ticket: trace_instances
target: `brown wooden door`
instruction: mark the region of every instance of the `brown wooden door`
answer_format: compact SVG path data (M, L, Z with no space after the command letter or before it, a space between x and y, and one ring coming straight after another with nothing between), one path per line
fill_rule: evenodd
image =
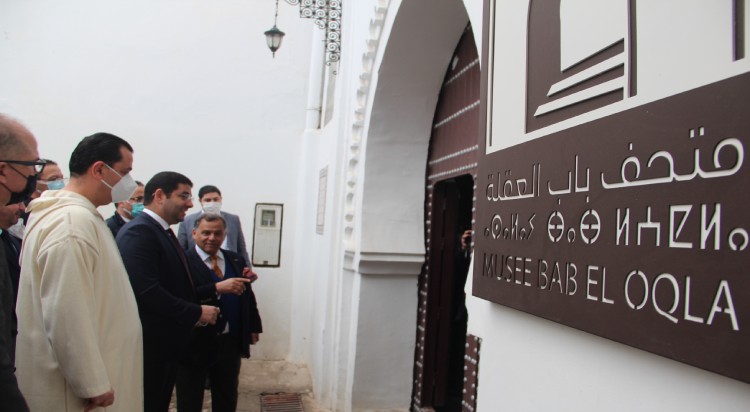
M426 263L420 276L418 317L412 410L461 411L461 395L463 387L464 345L466 341L466 315L464 289L469 255L460 250L460 234L467 229L472 229L473 197L477 158L480 150L479 123L479 62L471 26L468 26L460 39L447 69L436 107L428 158L425 205L427 254Z
M439 182L433 190L431 244L428 263L430 270L428 289L433 293L428 294L424 376L428 382L423 400L438 411L459 411L463 386L463 362L467 320L464 289L468 271L469 259L468 252L461 247L461 237L464 231L471 229L471 214L473 179L470 175Z

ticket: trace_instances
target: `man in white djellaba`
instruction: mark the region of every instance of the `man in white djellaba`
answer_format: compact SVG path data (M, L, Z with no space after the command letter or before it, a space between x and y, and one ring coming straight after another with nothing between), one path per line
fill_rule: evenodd
M129 412L143 410L143 367L142 330L135 298L116 243L105 221L96 208L109 203L127 201L137 187L130 174L133 161L133 148L124 140L108 133L97 133L83 139L73 151L70 161L71 180L62 190L47 191L29 205L30 215L21 255L21 272L17 308L19 328L16 362L19 386L32 411L79 411L100 410Z

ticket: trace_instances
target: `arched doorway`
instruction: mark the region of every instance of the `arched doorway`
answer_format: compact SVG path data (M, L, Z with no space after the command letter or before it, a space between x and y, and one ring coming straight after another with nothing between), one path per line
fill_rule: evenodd
M452 61L457 43L466 29L468 16L462 0L411 0L391 3L384 16L383 37L374 43L380 47L363 57L365 70L357 101L359 105L352 129L352 139L348 147L344 238L343 279L351 282L343 284L342 295L351 308L351 322L342 316L342 342L352 348L339 360L355 366L340 386L350 393L352 408L367 409L400 408L414 403L413 374L415 339L414 329L419 317L415 310L421 300L419 277L426 258L425 223L425 172L439 91L445 80L446 69ZM453 161L449 159L441 164L448 165Z
M425 232L427 259L420 276L417 339L415 354L414 393L412 409L417 410L430 407L437 411L461 411L464 398L464 362L468 314L466 310L464 289L470 260L470 249L466 243L473 227L474 185L479 147L479 109L480 67L472 28L469 24L461 37L446 71L435 112L428 156L425 203Z

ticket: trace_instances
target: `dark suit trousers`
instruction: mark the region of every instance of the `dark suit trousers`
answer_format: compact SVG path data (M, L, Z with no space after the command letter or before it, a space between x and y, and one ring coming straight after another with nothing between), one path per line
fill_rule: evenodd
M151 357L148 361L144 362L144 412L168 412L178 368L176 360L171 362L155 357Z
M208 365L198 366L180 363L177 379L177 406L178 412L198 412L202 410L206 377L210 377L211 386L212 412L235 412L237 407L238 393L238 379L241 363L240 343L238 339L226 334L218 337L217 342L216 362Z

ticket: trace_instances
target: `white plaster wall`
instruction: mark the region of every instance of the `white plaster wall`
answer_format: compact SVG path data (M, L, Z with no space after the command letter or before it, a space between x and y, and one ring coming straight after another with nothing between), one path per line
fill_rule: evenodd
M352 131L357 99L357 89L362 84L363 65L362 55L366 52L371 35L369 25L377 0L344 3L342 27L342 53L333 96L325 96L335 99L332 119L319 130L306 132L305 145L300 165L305 171L300 178L300 204L307 205L300 209L299 228L297 241L299 253L295 272L291 345L291 359L307 363L311 371L316 398L320 404L338 410L345 410L351 405L353 378L355 364L359 293L359 282L355 282L355 273L345 268L344 223L345 206L344 201L350 183L348 171L353 168L347 157L352 143ZM319 171L328 166L328 183L324 232L318 235L315 231Z
M282 359L288 355L291 323L292 267L295 257L295 244L300 150L305 116L306 89L310 58L310 34L315 29L312 21L298 18L298 8L280 2L278 27L288 34L273 60L262 33L273 25L274 2L262 0L153 0L105 1L3 0L0 9L0 111L21 118L36 134L42 155L59 161L66 171L70 151L81 138L97 131L109 131L126 139L135 147L134 177L145 182L157 171L174 170L185 174L194 181L194 196L201 185L214 184L223 189L225 210L240 215L247 240L251 249L254 207L257 202L284 203L281 268L257 268L261 278L254 286L266 330L252 355L257 358ZM113 208L104 206L101 211L107 218Z
M357 144L362 135L354 133L355 112L361 103L360 90L368 85L370 76L377 77L364 62L363 55L374 50L380 38L373 30L369 22L382 12L384 1L370 0L344 4L342 59L336 79L334 114L332 120L317 132L308 131L309 139L305 141L305 158L299 162L305 171L300 178L300 204L309 205L299 212L300 226L297 242L300 251L294 283L292 346L291 356L310 365L316 397L321 404L336 410L350 410L353 406L353 399L358 397L357 402L370 402L366 399L374 393L386 395L379 400L399 399L399 405L406 407L408 403L415 311L416 279L409 275L411 292L404 296L410 300L394 299L399 304L388 308L399 313L405 304L408 322L395 322L390 326L406 333L374 350L369 346L374 344L373 339L359 339L360 334L380 331L372 323L382 324L382 318L372 319L371 312L374 298L390 289L400 296L404 290L401 279L394 283L382 282L376 287L370 282L362 282L362 277L356 270L355 258L362 240L357 236L354 249L348 252L344 241L345 197L353 186L361 185L365 147ZM315 234L315 215L319 170L328 166L328 188L324 234ZM395 345L407 355L403 360L400 356L395 364L406 372L399 374L397 393L385 391L376 383L395 382L383 373L390 361L378 355ZM381 359L377 362L368 361L374 354ZM366 311L361 309L361 300L369 305ZM412 344L401 344L405 335ZM359 147L359 156L351 157L357 151Z
M290 359L308 364L313 377L315 394L323 404L328 402L336 375L332 370L335 364L333 358L337 350L335 320L339 311L341 265L335 239L339 239L341 227L336 217L340 215L337 186L340 174L336 157L337 149L336 136L326 132L308 130L303 151L309 156L301 161L307 172L301 174L300 195L297 200L301 206L296 243L299 254L295 263L294 280L293 284L291 346ZM328 167L327 188L325 204L326 209L323 234L316 233L316 223L320 169Z
M418 293L416 277L412 275L400 276L396 275L374 276L360 276L360 294L358 324L364 326L357 329L356 338L358 343L357 360L353 372L352 404L357 408L363 410L407 408L410 402L412 377L409 372L412 368L414 352L414 338L417 315L416 307L405 311L401 302L411 302ZM411 329L413 334L404 334ZM385 351L376 348L389 349Z
M307 176L300 179L316 189L319 170L327 165L329 169L329 190L336 190L328 196L331 221L326 213L326 232L322 235L313 235L314 212L303 212L305 231L300 230L300 249L305 258L299 258L297 267L310 265L307 269L319 274L315 281L297 278L294 288L295 327L292 336L292 354L310 363L316 396L324 405L336 410L362 410L386 408L408 408L416 322L417 275L424 251L423 226L410 224L415 219L421 222L427 143L440 81L467 19L452 21L450 16L464 14L457 1L413 2L406 7L406 23L398 23L399 34L392 37L390 30L406 2L374 0L345 4L342 63L338 74L334 117L304 150L311 156L304 161ZM352 242L344 242L345 196L353 193L357 205L353 218L356 222ZM441 17L417 28L408 25L421 10L434 5ZM367 120L361 132L353 126L362 113L355 114L364 101ZM316 204L317 191L304 188L307 205ZM383 35L371 22L382 18ZM379 65L387 52L390 65ZM422 75L418 82L411 76L416 73ZM381 270L394 274L372 275ZM387 49L386 41L396 46ZM298 269L297 277L306 276Z

